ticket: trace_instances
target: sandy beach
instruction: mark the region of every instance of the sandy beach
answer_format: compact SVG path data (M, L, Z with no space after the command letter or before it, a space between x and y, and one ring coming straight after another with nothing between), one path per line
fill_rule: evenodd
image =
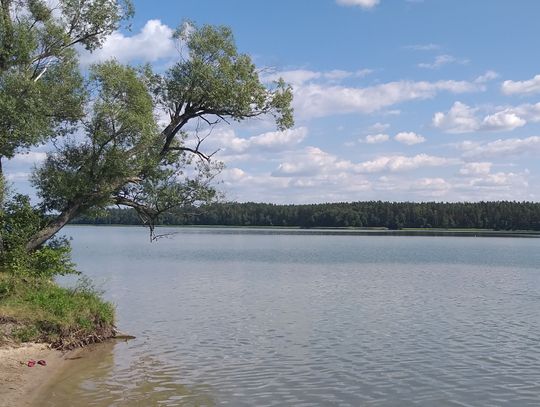
M70 359L75 357L78 351L64 352L48 348L46 344L25 344L20 346L6 346L0 347L0 407L14 407L38 405L37 400L42 390L46 387L48 383L52 382L59 373L73 361ZM38 364L32 367L28 367L27 362L30 360L46 360L46 366L42 366Z

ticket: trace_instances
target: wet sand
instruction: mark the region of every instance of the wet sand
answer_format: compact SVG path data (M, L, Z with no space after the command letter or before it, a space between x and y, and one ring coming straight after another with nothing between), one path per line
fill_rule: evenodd
M10 346L0 347L0 407L13 407L39 405L38 399L42 391L49 383L53 382L60 373L76 361L72 360L79 351L63 352L49 348L44 344L37 344L33 343L19 346ZM26 366L29 360L37 361L41 359L46 361L46 366L36 365L32 367Z

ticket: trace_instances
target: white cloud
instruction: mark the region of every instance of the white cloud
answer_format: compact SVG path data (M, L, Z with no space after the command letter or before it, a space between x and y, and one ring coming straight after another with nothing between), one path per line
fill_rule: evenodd
M412 182L408 189L412 190L419 194L419 195L433 197L440 197L446 194L453 187L450 183L442 178L439 177L435 178L423 178L416 180Z
M299 128L289 129L282 131L267 132L260 135L249 138L248 142L251 146L264 148L265 149L281 149L298 144L306 138L308 131L306 127L297 127Z
M479 129L481 130L494 131L505 131L512 130L516 128L524 126L526 123L526 121L512 112L508 110L504 110L485 117L482 121L481 125Z
M111 59L115 59L123 63L135 61L154 62L160 59L173 57L177 52L173 38L173 29L163 23L159 20L149 20L138 34L131 36L125 36L123 33L117 32L112 33L106 40L101 48L91 53L84 50L80 50L81 58L81 63L86 66L95 63Z
M478 178L473 179L470 183L470 187L477 188L496 188L505 187L505 189L509 189L510 191L515 188L524 187L528 187L528 182L526 178L528 174L527 172L523 173L511 173L497 172L499 173L487 174Z
M465 190L479 192L486 189L496 190L501 189L507 191L512 188L520 188L528 186L527 178L529 174L528 171L521 173L515 173L511 172L507 173L502 172L492 173L491 170L494 163L488 162L471 162L465 164L458 173L466 179L465 183L460 182L456 182L456 187Z
M458 101L453 104L453 105L448 113L439 112L435 113L432 122L435 127L450 133L462 133L474 131L478 128L478 120L475 115L476 109L471 108L465 104Z
M31 151L29 152L16 154L13 158L6 160L3 164L3 169L6 179L11 182L15 182L19 184L27 184L34 167L38 167L46 158L46 153L42 151ZM16 192L20 192L29 193L25 190ZM28 186L24 188L30 188Z
M403 200L404 195L412 192L416 198L421 197L430 199L439 198L445 195L452 189L452 184L443 178L438 177L430 178L428 177L416 179L410 179L402 177L390 176L382 176L384 177L379 177L378 182L374 184L374 189L381 191L394 197L394 200Z
M492 164L491 162L472 162L470 163L466 163L460 170L458 174L466 176L473 176L489 174L491 170Z
M333 173L345 170L350 170L353 166L352 162L345 160L341 160L337 157L324 151L319 148L310 146L301 151L296 152L279 165L276 171L271 174L277 177L306 176L312 176L325 173Z
M276 81L281 78L286 82L292 85L301 85L312 80L321 78L324 75L320 72L317 72L309 70L298 69L296 70L281 71L268 74L262 73L260 76L263 81L268 83L269 82Z
M367 135L364 140L365 142L369 144L373 144L382 143L388 141L390 137L386 134L376 134L372 135Z
M355 113L371 113L405 101L429 99L434 97L437 93L445 91L453 93L462 93L484 90L480 86L471 82L446 80L433 82L422 81L418 82L408 81L398 81L362 88L335 86L323 86L319 84L308 84L294 88L294 106L298 115L304 118L310 118L321 117L338 114Z
M491 173L487 170L486 165L480 165L475 168L469 167L472 172L465 174L459 174L461 177L425 177L414 179L400 175L392 175L379 177L372 185L373 189L378 191L378 195L383 194L397 200L403 200L411 191L415 201L420 197L425 197L431 199L443 199L451 201L462 201L499 200L503 199L512 200L530 199L529 182L528 184L529 172L525 171L517 173L513 172L506 173L502 172Z
M308 147L301 151L296 151L283 161L272 175L279 177L288 177L297 176L308 177L323 174L327 175L341 173L346 173L361 174L383 172L400 172L412 170L425 167L433 167L453 165L460 163L460 160L421 154L410 156L395 155L389 156L380 156L372 160L356 163L346 160L341 159L316 147Z
M328 71L321 74L323 78L332 82L338 82L347 78L362 78L374 72L372 69L367 69L362 69L351 72L352 71L338 70L339 69Z
M481 75L475 79L475 83L486 83L493 80L498 78L499 76L499 74L497 72L490 70L485 73L486 74Z
M480 131L510 131L525 125L527 121L518 115L518 110L511 108L507 108L481 118L477 117L478 108L473 108L457 100L451 108L448 113L436 112L432 120L433 126L449 133L464 133Z
M17 154L13 158L9 160L9 163L15 165L38 165L46 159L46 153L44 152L30 151L32 152Z
M427 140L422 136L413 132L399 132L394 138L395 140L401 143L408 145L413 145L425 142Z
M436 56L434 61L430 63L422 63L418 64L418 67L428 69L436 69L440 68L445 65L453 63L462 64L467 64L469 61L465 59L459 59L451 55L444 54Z
M238 182L243 180L248 176L245 171L239 168L227 168L222 171L221 176L223 179L232 182Z
M501 87L502 92L507 95L518 94L525 94L536 93L540 92L540 75L536 75L533 79L522 81L516 81L508 80L504 81Z
M528 171L516 173L512 172L506 173L502 172L482 174L475 176L467 177L464 182L455 181L453 190L454 194L458 199L470 201L485 200L530 200L529 181L529 175Z
M379 133L384 131L390 127L390 124L377 122L369 127L368 130L370 132L375 132Z
M540 122L540 103L532 104L528 104L517 105L519 106L509 108L508 110L520 117L521 117L530 122Z
M372 8L379 4L380 0L336 0L337 4L345 6L359 6L359 7L367 9Z
M406 49L410 49L416 51L431 51L438 50L442 47L440 45L432 43L429 43L425 44L416 44L410 45L403 47Z
M288 129L284 131L278 131L268 132L247 138L238 137L233 129L227 128L221 129L215 133L209 141L213 142L211 148L222 149L223 153L219 156L245 154L256 151L261 152L268 152L283 151L292 148L302 142L308 134L308 129L305 127L297 127L299 128Z
M373 160L364 162L356 165L355 170L361 173L370 173L386 171L395 172L399 172L412 170L424 167L432 167L453 165L459 162L456 160L442 157L432 156L425 154L419 154L411 157L398 155L399 156L381 156Z
M286 82L292 85L300 86L306 83L318 80L325 82L336 83L348 78L361 78L367 76L374 71L370 69L361 69L354 71L347 71L338 69L321 72L303 69L296 69L294 70L280 71L269 73L261 73L260 77L262 81L268 83L274 81L276 81L281 78Z
M10 172L6 174L6 179L11 182L26 181L28 180L30 176L30 172L18 171L16 172Z
M511 156L540 151L540 136L533 136L523 139L517 138L501 139L486 143L477 143L469 141L462 143L457 147L463 151L463 157L468 158L507 156Z
M290 203L289 193L287 193L289 180L285 178L277 178L265 173L251 173L239 168L236 167L232 168L227 168L220 174L219 178L222 182L227 192L227 199L241 201L276 202Z

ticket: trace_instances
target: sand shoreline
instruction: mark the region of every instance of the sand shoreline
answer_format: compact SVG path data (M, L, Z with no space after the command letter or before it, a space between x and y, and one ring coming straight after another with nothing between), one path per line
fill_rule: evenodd
M69 367L80 350L76 350L67 352L51 349L45 344L30 343L17 346L0 346L0 407L39 406L38 400L42 391L65 369ZM46 366L36 365L29 368L26 363L31 359L36 361L42 359L48 362Z

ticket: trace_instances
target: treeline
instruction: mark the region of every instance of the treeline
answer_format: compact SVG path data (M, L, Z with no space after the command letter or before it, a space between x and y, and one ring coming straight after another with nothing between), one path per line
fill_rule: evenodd
M186 207L160 217L159 224L166 225L267 226L298 227L310 228L315 227L376 227L392 229L413 228L472 228L502 230L540 230L540 203L499 201L495 202L455 203L447 203L425 202L427 203L369 201L369 202L335 203L300 205L283 205L260 203L221 203L198 207ZM104 214L97 216L82 216L71 222L78 224L122 224L131 225L142 224L136 212L130 209L109 208Z

